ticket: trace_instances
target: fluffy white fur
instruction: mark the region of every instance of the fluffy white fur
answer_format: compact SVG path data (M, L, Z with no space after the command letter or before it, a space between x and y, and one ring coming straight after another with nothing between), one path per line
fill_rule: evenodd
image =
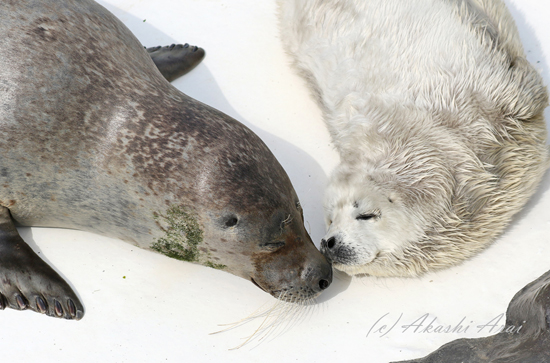
M323 253L333 260L335 267L351 274L363 273L380 276L412 276L458 263L482 250L500 233L533 193L548 165L546 130L543 113L548 97L540 76L526 60L513 20L502 2L498 0L279 0L281 38L294 60L294 65L307 81L324 114L324 118L342 161L333 174L326 193L325 207L328 231L322 245Z

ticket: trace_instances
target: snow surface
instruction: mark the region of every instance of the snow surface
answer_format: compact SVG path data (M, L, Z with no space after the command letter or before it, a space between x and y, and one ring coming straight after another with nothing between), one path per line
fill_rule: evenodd
M483 253L459 266L416 279L382 278L351 278L339 273L329 290L319 298L319 304L305 309L288 311L275 327L256 334L253 340L239 349L231 350L244 342L265 320L256 319L227 332L209 335L223 328L218 325L241 321L259 309L270 309L276 301L249 282L224 272L167 258L120 241L78 231L40 228L20 228L22 236L73 285L87 309L84 319L78 322L53 319L30 312L7 310L0 312L0 345L2 361L37 362L189 362L316 362L358 360L371 363L395 361L420 357L457 338L487 336L497 332L487 324L502 325L507 305L517 290L550 269L550 178L547 174L538 192L498 241ZM266 142L288 173L304 206L306 226L317 243L325 231L321 200L328 175L338 161L318 111L301 79L294 73L284 52L285 42L278 37L274 0L101 0L103 4L126 24L145 46L187 42L203 47L207 53L205 60L192 72L173 83L183 92L226 113L247 125ZM509 7L517 23L529 60L538 67L549 84L550 29L547 25L550 5L546 0L507 0Z

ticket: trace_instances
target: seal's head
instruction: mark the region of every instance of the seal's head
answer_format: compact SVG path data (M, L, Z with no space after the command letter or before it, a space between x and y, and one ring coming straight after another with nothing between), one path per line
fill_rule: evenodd
M243 135L225 142L232 144L212 151L203 169L205 173L198 190L199 200L215 201L215 205L211 202L204 205L201 212L201 224L204 229L204 246L215 263L224 265L223 269L234 274L250 280L261 289L282 300L297 302L313 298L330 285L332 278L332 268L323 255L318 251L304 227L302 207L287 175L272 154L258 137L247 129L239 126L234 132ZM210 174L207 170L215 170L215 174Z
M193 177L178 178L193 181L186 185L179 183L186 191L180 195L188 201L180 206L170 206L166 212L159 213L159 220L163 229L167 232L165 237L157 241L153 248L172 257L179 252L174 236L186 235L185 247L179 251L186 251L182 259L221 269L249 280L266 292L285 301L300 302L313 298L329 286L332 280L332 266L315 246L304 227L302 209L288 176L265 144L249 129L225 115L218 113L193 134L193 162L186 164L187 169L192 171Z
M204 231L209 237L205 239L209 252L217 262L222 261L227 271L250 280L261 289L282 300L294 302L298 302L313 298L330 285L332 278L332 267L314 245L304 227L301 207L293 190L289 190L289 194L281 197L277 203L267 203L259 207L244 202L228 203L222 211L207 213L211 220L204 224L211 226Z

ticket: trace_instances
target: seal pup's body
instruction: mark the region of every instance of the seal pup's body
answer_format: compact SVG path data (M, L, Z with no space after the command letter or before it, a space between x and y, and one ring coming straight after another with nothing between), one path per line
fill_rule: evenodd
M548 154L543 111L547 104L547 92L537 71L526 61L513 20L501 0L346 0L334 2L319 0L279 0L282 39L298 70L307 81L322 111L333 141L341 157L341 163L334 172L326 192L325 203L328 230L321 249L337 268L352 274L367 274L381 276L412 276L458 263L482 250L500 233L533 193L548 165Z
M25 0L1 3L0 44L0 151L0 308L31 309L53 316L79 319L85 310L70 287L25 244L13 226L14 220L23 225L74 228L119 238L144 248L151 248L172 257L221 269L250 280L268 293L287 301L304 301L314 297L331 283L332 274L330 265L314 246L303 225L302 212L295 192L285 172L262 141L246 127L224 114L188 97L169 84L158 71L147 52L123 24L105 9L93 1Z

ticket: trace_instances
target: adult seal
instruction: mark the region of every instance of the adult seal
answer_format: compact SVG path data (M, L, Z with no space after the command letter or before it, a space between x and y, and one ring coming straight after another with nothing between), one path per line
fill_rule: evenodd
M2 308L29 309L56 317L79 320L84 314L83 305L66 282L21 239L14 224L80 229L121 239L175 258L221 269L249 280L270 294L285 301L305 301L316 296L332 282L331 266L315 247L304 228L302 211L296 194L286 173L266 146L253 132L232 118L185 95L169 84L151 60L153 50L146 51L126 27L104 8L93 1L21 0L1 2L0 7L0 135L0 304Z

